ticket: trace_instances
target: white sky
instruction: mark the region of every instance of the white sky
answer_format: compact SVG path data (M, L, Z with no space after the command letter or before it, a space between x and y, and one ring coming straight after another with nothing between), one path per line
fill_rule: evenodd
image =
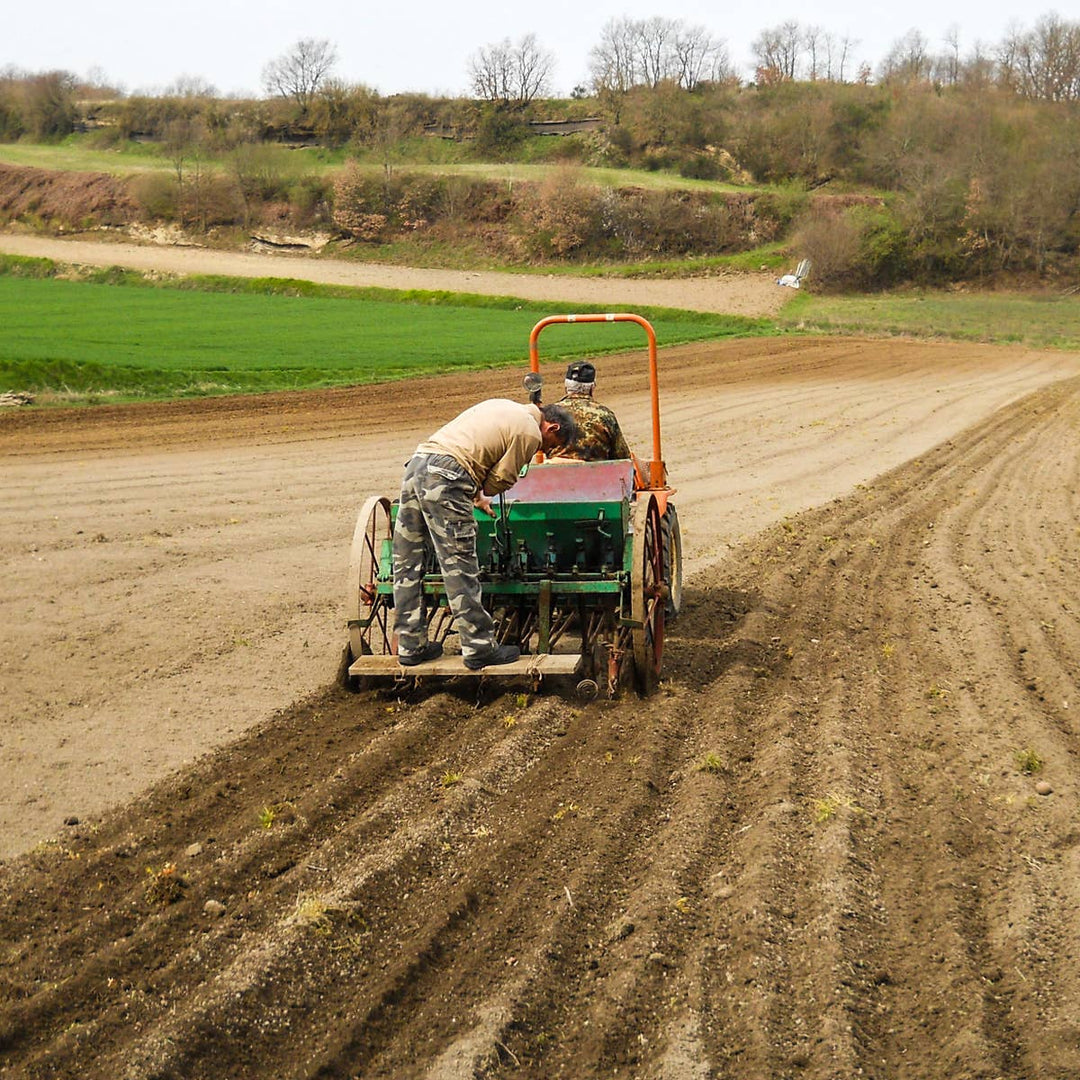
M957 27L963 55L978 42L989 48L1000 42L1011 28L1030 29L1039 16L1053 11L1072 19L1062 8L1037 6L1024 18L1002 0L909 0L880 5L858 0L820 0L813 4L719 4L696 0L547 0L531 4L477 0L358 3L354 0L191 0L173 5L137 0L54 0L40 5L23 0L6 0L0 12L0 70L8 65L31 72L64 69L84 78L94 67L127 92L160 90L183 75L202 77L221 92L260 95L262 67L303 38L327 39L336 45L339 59L334 74L345 81L365 84L383 94L410 91L452 95L468 93L467 61L478 47L530 33L555 56L554 89L561 96L586 79L589 48L598 42L603 25L613 17L645 18L658 15L702 26L726 43L731 60L742 78L751 74L752 43L762 31L790 20L858 41L852 73L864 59L875 69L893 43L915 28L927 39L931 52L945 51L943 40L950 27Z

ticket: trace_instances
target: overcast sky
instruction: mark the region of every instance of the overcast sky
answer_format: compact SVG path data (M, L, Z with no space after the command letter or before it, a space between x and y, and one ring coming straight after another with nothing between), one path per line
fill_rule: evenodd
M933 52L944 51L943 39L951 27L957 27L964 55L979 41L989 48L1001 41L1012 26L1030 30L1038 16L1054 11L1071 18L1062 8L1036 6L1029 16L1016 16L1017 5L998 0L916 0L872 5L862 0L818 0L814 4L719 3L702 0L593 0L548 0L527 4L477 0L362 3L339 0L194 0L170 5L140 0L52 0L46 3L6 0L0 22L0 65L33 72L62 69L83 77L96 68L127 92L160 90L184 75L204 78L223 94L262 94L262 67L302 38L329 39L337 48L339 60L334 74L345 81L364 84L383 94L409 91L453 95L468 93L468 60L478 47L530 33L555 56L554 91L559 97L587 79L588 53L610 18L663 16L702 26L724 42L740 76L751 75L752 43L762 31L790 20L858 41L855 67L865 59L875 69L893 43L915 28L923 34Z

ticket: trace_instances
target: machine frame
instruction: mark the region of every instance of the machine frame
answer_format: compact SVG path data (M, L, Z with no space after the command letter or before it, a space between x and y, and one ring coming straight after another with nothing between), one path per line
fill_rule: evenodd
M539 396L539 334L558 324L636 322L647 335L652 425L652 458L643 465L636 460L583 462L537 457L511 489L493 500L494 521L477 509L477 550L484 601L495 619L497 641L521 646L522 658L512 663L473 671L447 650L441 658L408 668L398 664L393 623L392 539L397 506L384 496L369 497L360 511L351 549L347 600L349 637L342 663L346 684L355 689L380 679L413 680L434 677L526 678L536 687L548 676L573 677L582 696L614 695L631 682L643 696L655 691L661 675L665 624L679 612L682 587L682 538L661 449L656 337L650 322L632 313L552 315L535 324L530 335L530 378L525 378L535 401ZM444 643L453 629L440 572L432 554L424 581L429 640Z

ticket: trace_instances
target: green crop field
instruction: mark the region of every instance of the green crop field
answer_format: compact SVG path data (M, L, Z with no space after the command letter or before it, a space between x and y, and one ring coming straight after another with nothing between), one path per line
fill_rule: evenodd
M32 392L41 403L169 397L368 383L452 371L528 364L528 335L533 325L553 310L516 301L441 294L339 289L279 281L190 280L172 287L154 286L135 275L114 271L97 275L122 284L0 274L0 389ZM637 325L567 326L544 336L544 361L645 347L645 336ZM653 321L661 345L767 331L769 325L755 320L702 316L693 312L644 312Z

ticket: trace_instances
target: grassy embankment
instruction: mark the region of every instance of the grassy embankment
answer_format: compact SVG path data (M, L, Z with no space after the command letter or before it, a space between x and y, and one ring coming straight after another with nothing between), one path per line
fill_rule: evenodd
M163 282L113 268L93 273L78 281L57 279L51 261L0 256L0 390L29 391L41 404L111 401L362 384L422 375L527 364L529 330L550 308L510 298L324 286L300 281L199 277ZM661 345L772 331L767 321L655 309L640 312L654 322ZM641 330L634 325L567 326L544 338L545 361L645 347Z
M150 171L173 172L176 166L161 144L128 142L112 149L96 146L88 137L75 135L58 144L0 143L0 164L64 171L106 173L121 176ZM455 159L454 155L418 152L441 148L441 144L414 140L410 148L419 147L415 157L394 154L392 168L408 173L470 176L509 182L542 180L568 167L558 160L503 162L481 162ZM656 190L747 191L737 184L686 178L669 171L573 165L583 181L605 187L634 187ZM381 175L388 164L379 153L358 161L343 150L270 148L279 150L278 156L289 172L323 175L338 172L349 158L362 170ZM200 163L203 168L228 170L228 157L209 156ZM770 185L755 185L755 189L770 190Z
M812 332L918 337L1080 351L1080 294L1027 293L1015 292L950 292L935 290L906 290L892 293L844 296L815 296L809 292L798 293L785 307L777 323L785 329Z

